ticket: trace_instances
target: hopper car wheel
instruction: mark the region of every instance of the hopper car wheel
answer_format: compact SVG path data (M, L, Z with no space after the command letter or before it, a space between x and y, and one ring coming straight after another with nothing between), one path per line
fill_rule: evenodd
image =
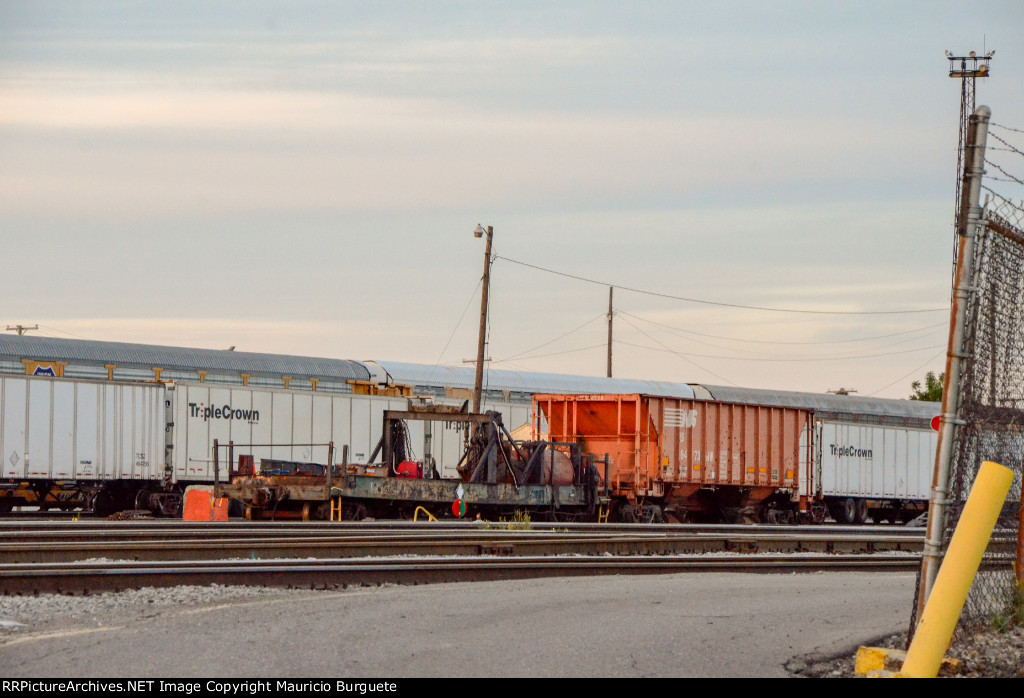
M641 509L642 523L660 523L664 521L664 517L660 506L656 504L644 504Z
M360 521L368 517L368 512L365 505L357 503L350 506L345 506L343 510L343 519L345 520Z
M864 524L868 523L869 515L867 500L859 500L856 502L855 523L860 524Z
M10 513L13 509L14 505L10 498L0 498L0 515L4 515Z

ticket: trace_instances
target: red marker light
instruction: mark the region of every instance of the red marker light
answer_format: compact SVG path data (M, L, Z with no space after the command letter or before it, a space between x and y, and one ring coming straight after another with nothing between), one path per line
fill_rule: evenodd
M453 515L454 515L460 518L464 517L466 512L466 506L463 500L460 499L453 502L452 509Z
M937 415L938 416L933 417L931 421L931 425L932 429L938 432L940 430L941 416Z

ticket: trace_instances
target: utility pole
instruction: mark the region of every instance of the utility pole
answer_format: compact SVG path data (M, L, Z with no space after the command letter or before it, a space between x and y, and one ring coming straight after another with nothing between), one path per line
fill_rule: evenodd
M613 317L613 287L609 286L609 298L607 319L608 321L607 356L607 377L612 378L612 357Z
M26 334L29 331L38 331L39 328L37 324L30 327L19 324L13 327L9 325L6 328L7 331L15 330L19 336Z
M473 397L473 414L480 413L486 338L486 331L489 285L489 271L491 263L491 251L493 231L493 226L487 226L486 230L479 223L474 232L475 237L482 237L486 231L485 258L482 282L481 307L476 370Z

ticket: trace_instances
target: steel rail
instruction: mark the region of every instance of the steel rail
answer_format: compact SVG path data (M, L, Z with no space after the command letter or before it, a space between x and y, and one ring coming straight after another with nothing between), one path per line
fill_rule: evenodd
M702 554L720 552L762 553L766 552L791 553L811 552L832 553L921 552L921 536L897 535L866 531L837 535L803 532L773 533L659 533L491 531L447 531L428 533L394 533L359 536L262 535L199 539L193 535L176 538L113 540L86 537L74 540L40 540L25 539L0 542L0 559L9 562L65 562L98 558L143 561L222 560L228 558L270 559L294 557L363 557L403 555L453 556L486 555L518 556L574 554L593 555L639 555Z
M912 571L920 568L920 554L895 553L868 555L686 555L605 557L557 556L504 558L455 556L439 558L336 559L293 561L238 560L203 562L99 562L64 564L0 564L0 589L7 594L50 593L89 593L186 584L207 585L211 584L322 588L389 583L407 584L520 579L556 576L704 572Z
M257 535L358 536L385 535L398 532L437 535L444 532L467 531L517 531L534 534L557 532L599 533L708 534L720 533L761 534L774 533L785 534L804 533L814 535L851 535L888 534L923 538L923 528L888 526L783 526L736 524L613 524L532 522L525 525L497 522L311 522L185 522L178 521L46 521L20 522L0 521L0 541L12 541L20 538L42 541L93 537L111 539L155 538L161 536L169 538L200 534L207 539L218 537L235 537L252 533Z

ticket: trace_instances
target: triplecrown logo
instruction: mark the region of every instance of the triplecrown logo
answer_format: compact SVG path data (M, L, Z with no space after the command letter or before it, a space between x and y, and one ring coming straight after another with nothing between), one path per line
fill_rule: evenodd
M873 458L873 449L863 449L852 446L846 446L830 444L831 454L838 457L849 457L870 459Z
M193 403L188 403L191 417L195 417L202 418L204 422L213 419L235 419L253 422L258 422L260 417L259 411L250 409L234 409L228 404L219 407L211 405L207 406L203 403Z

